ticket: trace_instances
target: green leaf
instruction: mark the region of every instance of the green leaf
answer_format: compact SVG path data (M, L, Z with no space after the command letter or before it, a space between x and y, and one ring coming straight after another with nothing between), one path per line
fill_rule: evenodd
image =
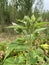
M49 22L42 22L34 24L34 27L43 26L44 26L48 24L49 24Z
M18 57L19 61L18 60L19 65L21 62L22 64L25 63L25 57L21 52L21 55L20 53Z
M14 25L6 27L7 28L11 28L16 29L21 28L19 29L24 29L26 27L16 24L18 25Z
M37 56L38 57L38 61L41 62L43 61L43 57Z
M22 19L26 22L30 22L30 20L29 16L24 16L24 19Z
M16 65L18 62L18 58L16 57L12 57L8 58L5 60L3 65Z
M36 18L35 17L33 14L31 17L32 22L34 22Z
M42 54L44 54L42 49L40 48L36 49L36 51L37 55L42 56L44 55Z
M30 60L31 65L32 64L36 64L38 60L36 52L35 51L31 52L33 51L29 52Z
M16 21L18 21L20 23L24 24L25 26L26 22L24 20L16 19Z
M12 43L12 44L9 45L7 50L6 53L5 58L3 59L7 59L6 58L12 51L16 46L16 45Z
M8 50L7 51L4 59L6 59L6 58L15 48L16 50L17 51L25 51L29 49L30 47L30 45L26 44L21 44L17 42L15 42L11 43L8 47Z
M36 29L34 32L34 33L38 33L48 28L38 28L40 29Z
M37 38L33 35L35 34L28 34L30 35L26 35L26 40L30 40L31 41L32 40L33 41Z

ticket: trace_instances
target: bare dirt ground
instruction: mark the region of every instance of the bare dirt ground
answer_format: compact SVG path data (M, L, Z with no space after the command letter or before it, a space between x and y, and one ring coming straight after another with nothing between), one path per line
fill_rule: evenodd
M14 35L10 33L11 34L7 33L0 33L0 42L4 41L9 42L14 41L17 37L17 35Z

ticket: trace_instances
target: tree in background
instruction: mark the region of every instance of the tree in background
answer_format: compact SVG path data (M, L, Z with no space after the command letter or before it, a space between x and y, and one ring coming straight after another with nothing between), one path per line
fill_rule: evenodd
M49 11L45 11L42 13L42 17L44 21L49 21Z
M2 30L3 31L4 31L3 28L4 28L5 18L5 14L7 10L8 2L7 0L0 0L0 22Z
M5 14L4 14L7 8L7 3L8 5L7 0L0 0L0 23L3 24L4 22L5 17L4 19Z
M36 6L39 10L41 13L43 10L44 5L43 0L37 0Z
M37 19L39 17L43 15L40 14L42 14L44 6L43 1L44 0L36 0L36 2L34 10L34 14Z
M11 0L10 4L8 6L8 0L0 0L0 6L1 4L0 9L0 17L1 19L0 20L2 21L1 24L3 22L8 24L9 23L10 24L13 20L13 22L16 21L17 17L19 19L24 19L22 18L26 15L31 16L32 15L32 11L33 9L32 8L36 0ZM37 8L38 6L36 4L37 7L35 7L35 15L37 10L38 13ZM43 2L42 1L42 0L38 0L37 3ZM38 5L40 6L42 5ZM38 10L39 10L39 9L38 8Z
M26 15L31 16L32 14L32 7L35 1L36 0L13 0L14 6L15 7L16 7L18 15L17 18L23 19L22 18Z
M37 19L40 15L39 9L35 6L34 10L34 14Z
M0 0L0 21L3 21L1 22L0 23L4 24L2 23L5 23L10 24L13 20L13 22L17 20L15 19L23 19L23 18L25 15L30 16L31 16L33 13L37 19L41 14L41 11L43 11L43 0L11 0L10 4L8 4L8 0ZM35 2L37 3L36 4L34 9L32 8ZM32 10L34 10L34 14L33 12ZM36 2L36 1L37 1L38 2Z

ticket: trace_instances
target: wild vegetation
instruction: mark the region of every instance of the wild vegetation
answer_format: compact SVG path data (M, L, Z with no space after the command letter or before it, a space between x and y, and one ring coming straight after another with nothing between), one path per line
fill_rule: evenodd
M46 32L45 34L44 29L46 31L48 27L46 27L46 24L49 24L48 22L39 22L39 20L36 21L36 19L34 15L32 15L31 18L27 16L25 16L23 20L18 20L18 22L19 22L24 25L16 24L18 25L13 26L9 26L6 28L12 28L17 30L13 30L18 34L21 34L21 36L20 36L14 41L7 45L5 42L4 44L6 44L6 46L2 44L1 45L1 50L5 50L3 51L5 52L1 51L1 56L0 54L1 58L0 56L1 61L1 65L21 65L19 64L24 65L39 65L43 64L43 65L47 64L48 65L49 63L49 57L48 59L49 55L49 48L48 50L49 46L47 42L48 40L46 38Z
M8 1L6 0L0 0L0 34L4 33L3 34L2 38L3 37L5 37L4 42L0 36L1 39L0 44L0 65L49 65L49 21L48 23L49 19L49 11L45 12L43 11L42 13L43 7L43 2L42 0L38 0L36 4L33 12L32 13L32 8L34 4L35 1L36 3L36 0L12 0L8 5ZM9 35L9 39L8 37Z

